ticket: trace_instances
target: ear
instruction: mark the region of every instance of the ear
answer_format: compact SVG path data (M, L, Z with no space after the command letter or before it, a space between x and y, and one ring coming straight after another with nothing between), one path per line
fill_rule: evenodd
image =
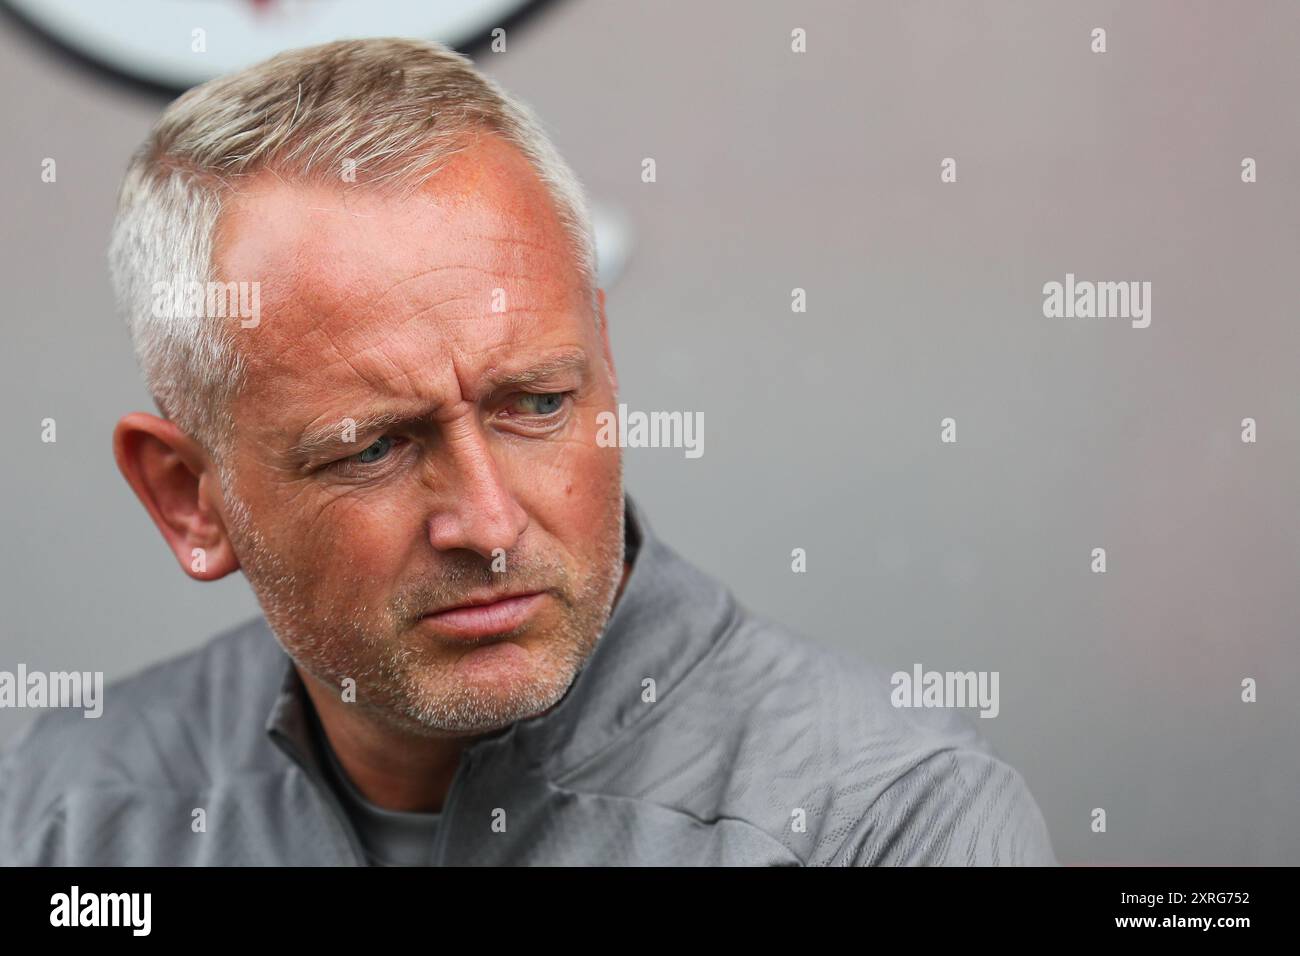
M146 413L132 413L120 419L113 434L113 451L118 467L172 550L184 573L198 580L217 580L240 567L220 512L221 490L216 467L202 447L171 422Z
M605 308L606 296L604 288L598 288L597 293L599 304L599 325L602 341L602 345L604 356L609 372L613 392L617 395L619 389L616 370L609 341L608 330L608 322Z

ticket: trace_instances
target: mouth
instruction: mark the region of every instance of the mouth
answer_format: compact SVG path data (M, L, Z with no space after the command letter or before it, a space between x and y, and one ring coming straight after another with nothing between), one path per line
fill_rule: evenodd
M527 592L508 595L485 595L473 596L457 605L427 613L420 618L419 624L442 636L462 640L471 640L512 631L526 624L540 608L546 597L545 592Z

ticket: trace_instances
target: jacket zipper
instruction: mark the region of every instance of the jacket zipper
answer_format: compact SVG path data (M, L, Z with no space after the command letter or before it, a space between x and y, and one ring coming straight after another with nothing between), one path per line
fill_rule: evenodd
M300 767L302 771L318 794L330 807L335 818L335 822L340 826L353 856L356 865L364 867L369 865L359 838L354 831L353 827L344 807L326 783L316 780L313 774Z
M465 785L465 781L472 767L473 753L468 749L462 753L461 762L454 775L444 805L442 819L435 840L432 866L443 866L447 843L455 806Z
M345 810L326 782L317 779L317 774L314 770L298 752L298 748L290 741L283 739L281 734L274 734L272 738L275 745L289 760L292 765L304 776L319 799L329 806L335 823L341 828L355 864L362 867L368 865L360 839L354 831Z

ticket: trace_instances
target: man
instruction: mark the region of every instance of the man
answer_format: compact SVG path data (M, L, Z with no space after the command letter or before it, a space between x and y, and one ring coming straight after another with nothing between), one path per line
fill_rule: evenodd
M23 864L700 864L1053 863L1047 831L1024 782L951 713L923 718L891 707L888 680L761 620L663 543L622 486L621 451L596 437L617 400L617 382L583 192L530 113L445 47L408 40L362 40L295 51L190 91L169 108L128 169L110 251L116 289L160 417L132 413L118 423L113 446L120 469L187 574L205 581L243 570L265 614L192 652L109 687L100 720L50 712L6 755L0 773L0 860Z

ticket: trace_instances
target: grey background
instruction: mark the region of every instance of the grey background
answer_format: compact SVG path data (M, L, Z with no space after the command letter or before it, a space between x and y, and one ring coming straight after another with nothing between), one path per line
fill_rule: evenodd
M626 209L638 244L608 303L623 400L634 408L704 411L705 457L628 449L627 482L661 536L759 611L885 667L1000 670L1001 715L974 723L1030 782L1064 863L1300 864L1300 660L1295 572L1300 565L1300 408L1296 400L1300 5L1293 2L987 3L900 4L569 0L523 23L505 55L479 54L481 66L538 109L593 196ZM0 471L4 616L0 668L103 670L109 680L190 648L259 610L242 576L204 585L185 578L111 460L110 429L123 412L152 409L111 303L103 255L116 189L128 155L158 115L163 101L74 68L0 20L0 173L6 342L1 354L7 466ZM1120 319L1050 320L1041 315L1043 282L1079 279L1152 281L1153 322L1143 331ZM30 711L0 711L0 741L30 719ZM940 445L939 420L957 418L959 444ZM1089 52L1091 27L1108 28L1109 53ZM1244 416L1259 420L1258 445L1238 441ZM1089 572L1091 548L1108 548L1108 574ZM641 157L657 158L659 183L640 183ZM1259 183L1240 183L1241 157L1258 160ZM791 548L808 549L808 574L790 573ZM939 183L939 161L957 158L958 183ZM1259 680L1259 703L1240 702L1241 678ZM793 26L808 29L808 53L788 51ZM1089 832L1091 808L1107 808L1108 833ZM808 289L808 313L790 313L792 287ZM40 182L44 156L58 159L58 184ZM39 442L44 417L58 420L57 444Z

